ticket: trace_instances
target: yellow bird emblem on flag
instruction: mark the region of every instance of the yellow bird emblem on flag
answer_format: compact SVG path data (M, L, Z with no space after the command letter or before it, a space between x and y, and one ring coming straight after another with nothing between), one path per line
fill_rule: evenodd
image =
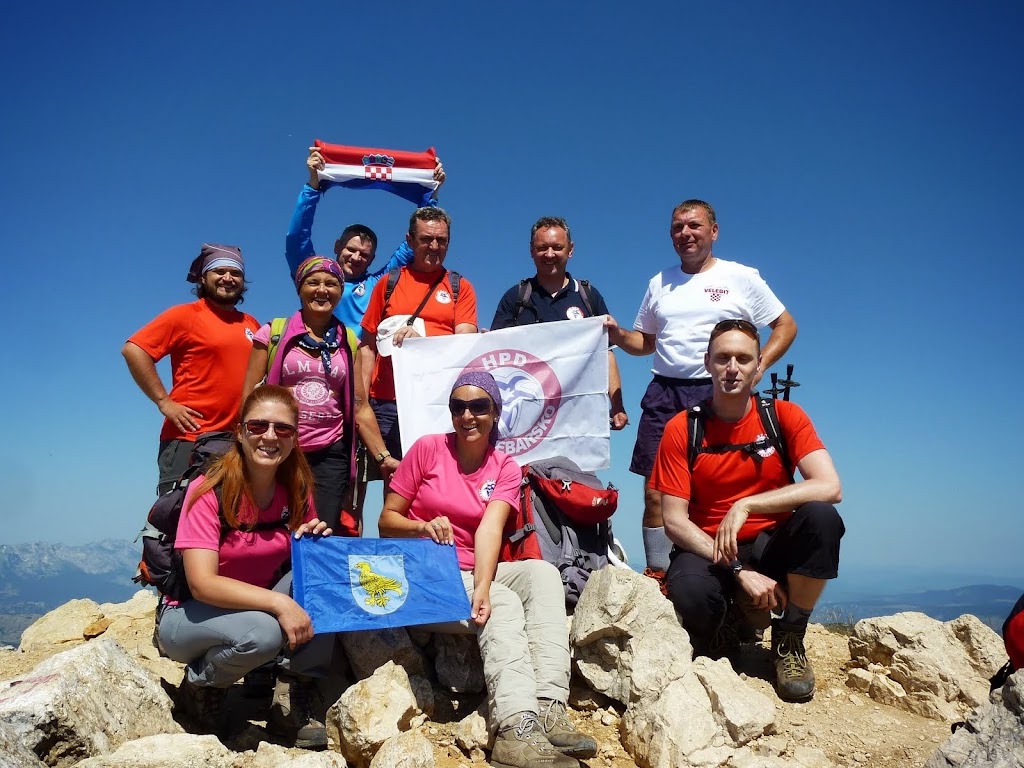
M402 595L402 586L400 581L373 572L368 562L362 561L355 564L359 572L359 580L360 584L369 596L365 600L365 604L381 607L386 607L391 598L387 594L387 592L394 592L398 595Z

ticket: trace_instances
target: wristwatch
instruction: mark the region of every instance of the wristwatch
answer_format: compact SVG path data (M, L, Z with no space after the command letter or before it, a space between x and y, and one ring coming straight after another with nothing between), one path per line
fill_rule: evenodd
M378 464L380 464L387 458L391 456L390 451L384 450L376 455L375 459Z
M730 568L733 574L737 574L739 572L743 569L743 565L741 561L737 558L730 563Z

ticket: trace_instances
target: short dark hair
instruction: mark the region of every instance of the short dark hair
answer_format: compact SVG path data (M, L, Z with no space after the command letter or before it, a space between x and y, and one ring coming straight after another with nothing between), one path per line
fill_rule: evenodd
M346 245L350 239L357 236L362 239L371 241L372 252L375 253L378 242L377 236L373 230L366 226L361 224L351 224L344 229L338 239L342 246Z
M428 206L419 208L414 211L410 219L409 228L409 236L415 236L417 222L443 221L446 225L449 231L450 237L451 225L451 220L449 215L440 207L432 207Z
M760 352L761 347L758 330L754 324L744 319L731 318L718 322L714 327L708 340L708 351L710 351L712 342L717 338L727 332L736 330L756 341L758 355Z
M677 205L672 212L671 218L675 218L678 213L698 209L702 210L707 214L710 224L714 225L717 221L715 212L712 206L708 203L699 199L688 199Z
M539 230L550 228L562 228L566 233L567 239L571 244L572 241L570 229L565 219L561 217L541 217L533 226L531 230L530 239L531 246L533 238Z

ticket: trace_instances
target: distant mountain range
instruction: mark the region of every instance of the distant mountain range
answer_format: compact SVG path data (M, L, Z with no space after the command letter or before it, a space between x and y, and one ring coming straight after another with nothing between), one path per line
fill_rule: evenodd
M1012 586L984 584L947 589L887 595L877 594L846 598L839 601L822 600L811 619L823 623L851 623L864 618L887 615L907 611L917 611L942 621L948 621L966 613L971 613L998 631L1024 589Z
M99 602L121 602L131 597L140 587L130 581L135 574L142 545L120 540L105 540L77 546L40 542L17 545L0 545L0 645L17 645L23 630L44 613L73 599L87 597Z
M100 603L125 601L140 588L130 580L136 571L142 545L130 541L104 540L99 542L75 546L41 542L17 545L0 545L0 645L18 645L22 631L44 613L73 599L88 597ZM997 630L1024 589L1019 587L984 584L948 589L889 594L875 590L830 601L827 593L811 620L822 623L852 623L860 619L906 611L919 611L944 622L969 612Z

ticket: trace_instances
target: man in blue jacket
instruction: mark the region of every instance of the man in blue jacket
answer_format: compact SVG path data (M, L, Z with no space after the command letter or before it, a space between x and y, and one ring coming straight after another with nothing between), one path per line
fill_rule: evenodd
M345 325L357 333L374 287L389 271L411 264L414 253L404 238L389 260L380 269L373 271L369 269L375 257L378 240L373 230L362 224L351 224L344 229L334 244L334 252L344 274L343 293L334 313ZM300 191L287 233L285 254L292 279L301 261L316 254L311 235L317 207L325 190L321 188L318 172L324 168L324 159L317 146L312 146L306 163L310 178ZM359 521L368 480L381 479L375 462L367 459L365 448L360 442L357 451L357 475L351 512ZM420 206L435 208L438 204L438 193L447 176L439 159L433 173L437 186L426 192Z

